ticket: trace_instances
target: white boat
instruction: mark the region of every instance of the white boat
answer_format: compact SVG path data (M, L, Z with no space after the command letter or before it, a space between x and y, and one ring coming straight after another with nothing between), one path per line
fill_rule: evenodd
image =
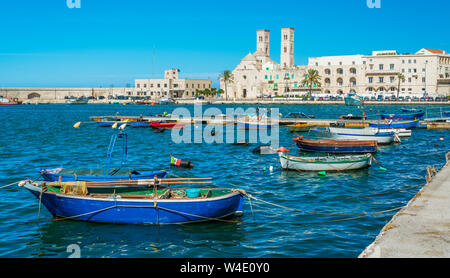
M280 161L282 169L286 170L307 171L327 171L336 172L350 170L355 170L360 169L367 168L371 166L373 157L371 154L344 156L320 157L300 157L288 155L285 153L279 153Z
M161 97L158 102L158 104L173 104L175 103L173 99L166 97Z
M361 128L342 128L330 127L328 128L331 138L339 140L365 140L363 141L369 140L376 141L380 145L393 144L397 136L396 136L395 132L391 130L384 131L381 129L369 127Z
M399 137L411 137L412 135L412 131L407 129L380 129L381 132L387 132L391 131L395 132L395 134Z

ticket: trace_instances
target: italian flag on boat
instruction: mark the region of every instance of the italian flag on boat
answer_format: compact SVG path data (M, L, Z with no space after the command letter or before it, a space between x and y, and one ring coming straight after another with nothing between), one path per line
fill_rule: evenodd
M171 155L171 165L180 166L181 162L181 159L178 159L174 157Z

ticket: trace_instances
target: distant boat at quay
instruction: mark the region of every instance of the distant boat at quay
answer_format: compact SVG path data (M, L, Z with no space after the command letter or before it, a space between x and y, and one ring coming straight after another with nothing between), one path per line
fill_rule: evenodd
M67 100L66 103L67 104L86 104L90 101L87 99L82 97L80 98L76 98Z
M17 100L18 99L15 99L12 101L6 98L1 97L0 100L0 105L18 105L22 104L22 102Z
M350 94L349 92L345 98L344 97L345 105L350 106L358 106L363 105L363 98L359 96L355 95L357 94L352 92Z
M419 119L423 118L423 117L425 113L423 111L421 112L406 114L381 114L380 117L383 120L395 120L399 121L404 120L410 120Z
M369 127L379 128L384 129L396 129L403 128L401 129L410 128L415 128L419 127L419 121L417 118L416 120L398 121L390 120L392 121L379 121L371 122L369 123Z

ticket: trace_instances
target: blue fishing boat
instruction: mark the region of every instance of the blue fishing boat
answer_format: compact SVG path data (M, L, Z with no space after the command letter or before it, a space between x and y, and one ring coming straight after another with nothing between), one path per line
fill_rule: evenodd
M135 121L133 122L127 122L126 124L134 128L150 128L151 122L145 121Z
M445 117L450 117L450 111L447 111L443 112L444 116Z
M108 194L102 193L98 194L88 189L85 182L59 183L55 186L43 183L40 184L25 180L21 185L37 197L53 216L59 218L92 222L122 224L181 224L216 220L235 215L242 215L243 199L245 192L241 190L208 188L204 189L192 189L156 188L126 190L122 192L115 190Z
M402 121L393 121L395 120L387 121L377 121L369 123L369 127L371 127L383 129L387 129L414 128L418 128L419 126L419 121L417 118L416 120Z
M410 108L412 109L408 108L402 108L401 111L407 113L419 113L424 111L420 109Z
M168 175L166 171L161 170L155 171L138 171L126 168L128 146L127 145L127 134L120 131L120 133L112 135L108 149L104 169L70 169L61 167L57 168L40 168L38 169L45 181L60 181L64 182L69 181L98 181L137 180L154 178L155 176L158 178L164 178ZM118 139L122 141L122 153L120 166L116 168L112 168L111 165L112 154Z
M417 112L419 113L403 114L381 114L380 117L383 120L395 120L399 121L404 120L410 120L419 119L423 118L423 117L425 113L423 112Z

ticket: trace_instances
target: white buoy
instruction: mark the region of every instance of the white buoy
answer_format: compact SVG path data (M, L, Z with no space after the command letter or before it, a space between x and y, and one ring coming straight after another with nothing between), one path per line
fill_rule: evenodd
M270 172L273 172L273 166L270 166L269 169Z

